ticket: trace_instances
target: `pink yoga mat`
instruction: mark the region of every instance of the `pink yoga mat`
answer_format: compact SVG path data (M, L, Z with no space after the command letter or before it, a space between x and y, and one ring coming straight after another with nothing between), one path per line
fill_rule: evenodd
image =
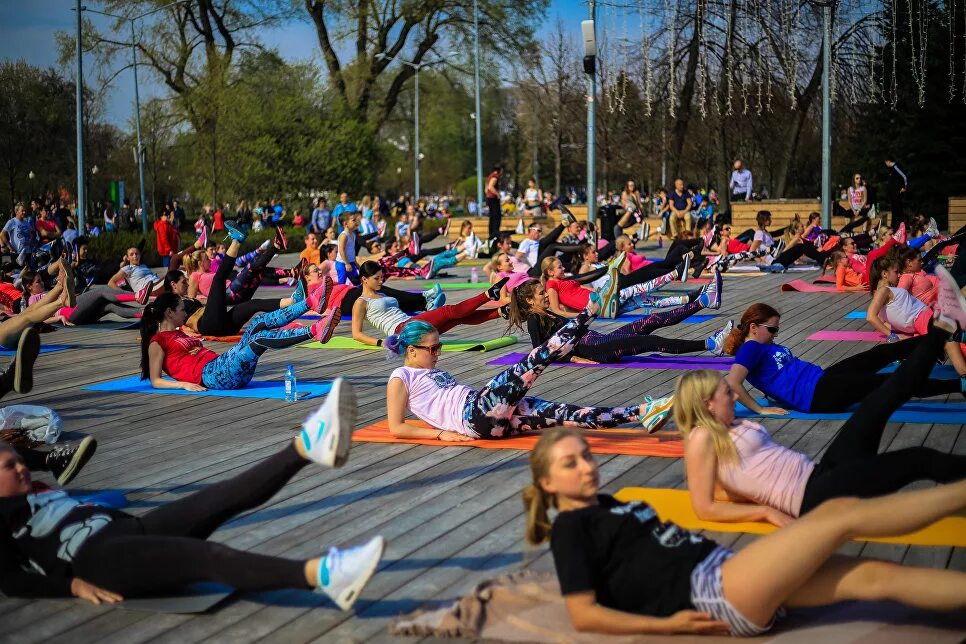
M814 280L814 284L836 284L835 274L826 274L821 276Z
M850 330L840 331L822 330L814 333L807 338L807 340L818 341L846 341L869 342L884 342L887 337L876 331L866 331L862 330L858 331ZM905 338L910 336L899 336Z
M729 357L697 356L676 356L656 354L627 356L617 363L586 364L582 363L554 363L563 366L585 368L607 368L656 369L676 369L680 370L711 369L727 371L733 363L733 358ZM527 356L523 353L510 353L490 361L486 364L493 365L512 365L517 363Z
M800 280L795 280L781 285L780 290L784 292L820 292L839 293L835 286L828 286L810 283Z

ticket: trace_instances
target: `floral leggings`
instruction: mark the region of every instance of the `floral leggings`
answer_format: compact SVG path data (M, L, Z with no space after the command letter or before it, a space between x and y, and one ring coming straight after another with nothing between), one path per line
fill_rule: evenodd
M305 299L290 306L268 313L259 314L254 317L239 342L226 352L205 366L202 375L202 384L209 389L226 390L243 388L250 383L254 376L258 360L266 350L290 347L312 339L311 327L303 326L290 329L278 328L295 321L309 310Z
M398 261L407 256L408 251L403 251L394 255L383 257L377 261L381 267L386 278L395 277L399 278L418 277L423 277L424 270L420 267L416 267L414 263L403 267L397 266Z
M701 352L707 349L705 340L671 339L653 335L649 335L652 331L679 323L701 309L704 305L697 300L669 311L654 313L622 326L610 333L606 334L590 331L580 339L575 349L575 354L580 357L600 363L616 363L624 356L637 355L646 351L653 351L665 354L675 354Z
M561 425L589 428L612 427L640 419L640 405L624 407L589 407L548 401L525 395L548 365L571 353L587 330L593 317L585 310L565 325L542 345L532 350L525 359L500 373L479 391L467 397L463 412L465 427L484 438L500 438L513 433Z

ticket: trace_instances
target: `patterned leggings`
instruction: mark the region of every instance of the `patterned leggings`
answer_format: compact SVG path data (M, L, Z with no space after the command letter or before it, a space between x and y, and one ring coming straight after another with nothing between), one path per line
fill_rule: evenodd
M378 260L379 265L382 267L383 273L386 278L394 277L399 278L418 277L422 277L423 270L413 264L402 267L397 266L397 262L408 255L408 251L403 251L394 255L384 257Z
M227 304L238 304L250 300L262 282L264 270L275 255L275 248L271 245L265 250L256 254L252 262L240 270L225 290L225 299ZM226 254L217 266L216 275L212 282L212 290L227 280L236 264L237 260ZM209 291L209 298L213 294Z
M278 328L295 321L308 311L307 301L303 300L288 307L268 313L262 313L254 317L239 342L226 352L205 366L202 375L202 384L209 389L224 390L244 388L253 379L259 358L266 350L290 347L312 339L312 330L308 326L289 329Z
M707 348L705 340L672 339L649 335L654 330L676 324L697 312L702 306L701 302L695 301L669 311L652 314L625 325L608 334L603 334L589 331L580 340L574 350L575 355L600 363L617 363L623 356L635 355L648 351L653 351L666 354L676 354L696 352L704 352Z
M571 353L587 331L592 316L585 310L565 325L542 345L532 350L525 359L500 373L481 389L468 397L463 412L464 426L484 438L500 438L512 433L561 425L589 428L611 427L640 419L639 404L626 407L584 407L572 404L552 402L525 395L548 365Z

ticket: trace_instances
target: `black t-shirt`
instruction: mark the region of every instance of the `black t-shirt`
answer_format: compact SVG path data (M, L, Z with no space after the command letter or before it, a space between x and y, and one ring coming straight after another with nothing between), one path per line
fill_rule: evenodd
M561 512L554 522L551 535L551 547L562 594L566 595L593 590L597 602L606 607L635 614L664 617L681 610L693 608L690 601L690 576L693 569L716 548L717 543L669 523L662 523L653 509L645 503L637 502L622 504L609 495L600 495L598 505L572 511Z
M685 211L689 209L687 201L692 198L691 194L686 190L680 195L675 191L671 191L669 198L675 209L679 211Z

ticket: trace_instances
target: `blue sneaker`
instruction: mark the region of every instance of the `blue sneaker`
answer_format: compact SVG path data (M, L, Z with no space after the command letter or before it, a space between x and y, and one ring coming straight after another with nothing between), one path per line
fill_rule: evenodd
M356 397L352 385L342 378L336 378L328 395L323 403L302 425L301 440L309 460L328 467L341 467L347 460L357 413Z
M247 233L229 222L225 222L225 227L228 232L228 236L234 241L239 243L243 243L247 238Z
M296 287L291 296L291 299L296 303L300 302L304 300L306 296L306 283L304 278L302 278L297 281Z
M433 289L434 294L429 310L434 310L439 308L445 304L446 300L446 296L440 284L436 283Z
M320 559L318 578L316 590L328 596L344 611L350 610L370 578L374 574L385 548L385 542L382 536L376 536L367 543L354 547L341 550L333 547Z

